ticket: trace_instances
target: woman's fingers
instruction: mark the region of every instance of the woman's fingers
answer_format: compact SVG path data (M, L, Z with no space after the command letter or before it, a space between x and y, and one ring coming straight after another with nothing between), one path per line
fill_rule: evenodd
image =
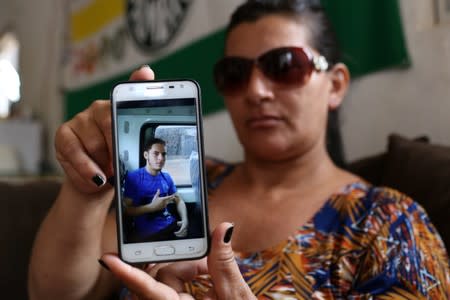
M170 287L154 279L145 272L121 261L116 255L110 254L104 254L101 259L113 274L124 283L131 292L137 295L140 300L149 300L178 299L180 298L177 292Z
M98 191L98 187L103 185L108 177L113 174L111 159L111 145L110 120L110 106L109 101L95 101L90 107L76 116L71 120L63 124L58 130L55 137L55 146L57 158L61 164L67 175L80 191L90 193ZM109 134L104 132L109 130Z
M233 230L233 225L229 223L221 223L214 231L212 235L212 240L211 251L206 261L205 259L194 261L189 261L173 263L159 270L156 276L156 280L152 278L145 272L124 263L115 255L104 255L102 259L114 274L135 294L139 296L139 299L179 299L184 289L184 283L192 280L202 274L210 274L213 282L213 289L209 291L206 299L256 299L249 287L241 275L239 268L235 260L233 251L231 247L231 238ZM184 293L182 297L188 297Z
M157 280L166 284L172 287L177 291L180 292L184 290L184 283L192 280L199 275L207 273L207 267L206 258L194 261L190 261L176 262L168 265L158 270L156 277Z
M108 178L113 175L113 164L112 166L113 158L112 131L111 112L111 101L96 101L92 104L93 108L92 118L96 125L94 129L97 132L93 132L90 134L98 136L97 146L95 154L102 155L94 157L94 159L98 160L104 169L107 174ZM101 135L103 139L99 137ZM94 143L91 144L95 145Z
M69 123L73 130L78 136L82 143L88 155L101 167L107 178L113 175L112 162L112 137L110 105L110 101L101 101L99 100L92 103L90 107L84 112L79 114L74 120L74 122Z
M56 155L67 176L78 189L85 193L91 193L98 192L100 186L103 186L107 179L113 175L113 159L112 155L113 151L112 139L111 110L110 101L103 101L97 100L90 105L89 108L78 114L72 119L61 126L58 130L55 137L55 143ZM148 66L144 66L132 73L130 80L154 80L154 73Z
M103 185L106 177L101 167L96 162L91 159L84 146L82 141L77 133L68 125L64 123L58 130L56 134L55 141L56 156L64 170L68 178L83 192L89 193L98 191L99 186Z
M233 225L229 223L222 223L217 226L212 235L211 244L211 251L208 257L208 270L214 285L214 295L219 299L256 299L256 298L242 276L238 266L235 260L235 256L231 246L231 240L233 229Z
M212 232L211 246L211 250L206 260L190 261L186 262L174 263L159 270L156 278L162 282L174 287L178 290L183 289L183 283L191 281L199 275L204 274L210 274L213 284L212 289L207 292L204 299L243 299L247 300L256 298L242 276L235 259L234 253L231 247L231 240L233 229L233 225L229 223L222 223Z

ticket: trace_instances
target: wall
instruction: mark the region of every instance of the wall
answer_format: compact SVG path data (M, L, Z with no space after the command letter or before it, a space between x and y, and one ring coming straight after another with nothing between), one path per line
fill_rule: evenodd
M62 97L60 81L61 74L60 65L62 57L61 53L63 44L64 1L51 0L33 1L20 0L16 1L0 0L0 32L6 28L16 33L20 42L20 55L19 60L22 85L21 89L22 99L20 103L20 109L24 111L30 111L35 118L42 121L42 126L45 133L42 139L44 156L43 160L47 165L56 166L53 143L53 136L62 119Z
M382 151L386 146L387 135L392 132L397 132L410 137L426 133L434 142L450 145L450 95L450 25L434 25L432 1L414 0L400 0L408 45L413 65L408 70L389 70L354 80L342 111L342 125L345 149L348 159L351 160ZM0 30L10 23L17 32L22 43L20 62L23 82L23 106L30 106L38 118L42 119L47 133L45 153L51 164L56 167L53 149L53 136L56 129L62 121L62 99L60 91L60 70L59 66L63 44L64 12L63 1L52 0L30 1L19 0L15 1L0 0ZM218 113L206 118L205 123L207 153L232 160L240 159L242 155L232 131L231 124L223 125L229 118L225 113ZM222 10L217 17L222 17Z
M350 161L380 152L386 149L388 134L395 132L410 137L421 135L428 135L433 142L450 146L450 23L436 24L433 0L399 0L408 47L412 62L412 67L404 70L387 70L352 80L350 91L341 109L341 119L344 149L347 160ZM222 137L227 134L231 128L228 124L224 127L218 126L229 119L226 114L220 113L208 118L206 137L211 137L211 143L205 142L211 152L235 160L241 159L242 154L237 150L238 144L235 137L226 140Z
M389 133L396 132L411 137L425 134L429 136L433 142L450 145L450 23L444 24L435 24L433 5L433 1L413 0L400 0L404 25L412 66L406 70L392 70L371 75L353 81L350 92L343 107L342 124L344 143L347 156L350 160L381 151L386 147L386 137Z

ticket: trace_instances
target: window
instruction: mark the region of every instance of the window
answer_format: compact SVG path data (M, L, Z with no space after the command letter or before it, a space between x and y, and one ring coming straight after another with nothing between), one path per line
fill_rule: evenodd
M11 113L11 109L12 105L20 100L20 80L18 72L19 46L18 40L14 34L10 33L5 33L0 39L0 118L7 118Z
M196 184L191 178L198 178L198 149L196 137L197 134L195 125L166 125L144 124L141 133L141 149L148 139L154 136L163 140L166 142L167 155L164 170L170 174L177 186L191 186Z

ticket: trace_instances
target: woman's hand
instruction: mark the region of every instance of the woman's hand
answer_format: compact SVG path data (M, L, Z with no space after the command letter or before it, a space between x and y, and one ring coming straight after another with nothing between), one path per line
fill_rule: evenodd
M211 251L207 259L195 261L189 261L173 263L159 270L155 279L150 276L142 270L135 268L123 262L116 255L106 254L102 256L102 260L114 275L118 277L128 288L136 299L144 300L175 299L194 299L184 292L184 283L190 281L200 274L209 274L213 282L213 289L208 292L208 299L256 299L243 278L235 261L234 254L232 250L230 241L233 227L230 223L221 223L214 231L212 235Z
M111 112L110 101L102 100L97 100L90 105L89 108L78 114L72 119L61 126L56 133L55 140L56 156L67 176L67 178L74 186L79 191L86 194L90 194L98 192L100 187L104 185L107 179L113 175L112 156L112 141ZM147 65L136 71L131 75L130 80L154 80L154 73Z

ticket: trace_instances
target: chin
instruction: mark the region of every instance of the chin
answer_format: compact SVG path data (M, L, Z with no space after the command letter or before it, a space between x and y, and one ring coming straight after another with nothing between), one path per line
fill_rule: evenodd
M275 161L283 161L294 157L307 150L308 146L302 141L291 136L281 134L273 135L266 134L268 135L257 135L249 136L244 139L241 139L245 151L247 155L260 158L261 159Z
M265 143L267 144L259 146L255 145L244 147L246 154L250 156L265 160L276 161L280 161L285 159L289 156L293 156L289 154L294 152L289 148L293 148L291 147L284 146L278 145L272 145Z

